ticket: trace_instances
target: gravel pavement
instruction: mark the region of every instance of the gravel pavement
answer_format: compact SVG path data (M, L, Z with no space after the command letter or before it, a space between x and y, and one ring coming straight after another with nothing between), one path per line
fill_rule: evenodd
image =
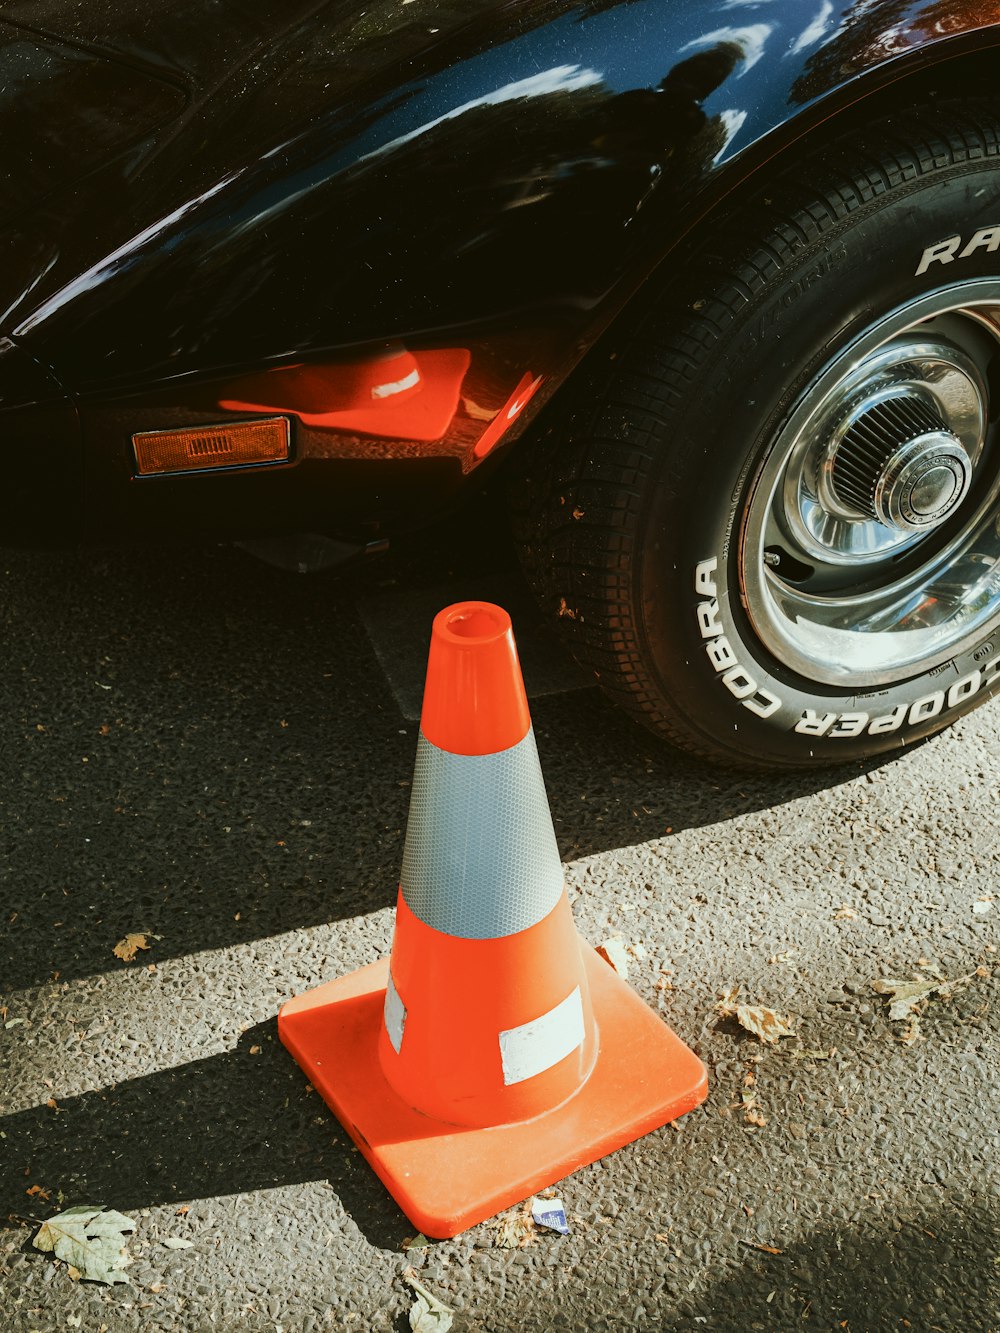
M998 995L1000 700L902 757L866 768L763 777L703 767L662 746L615 712L560 656L534 621L502 540L473 539L460 557L438 534L351 574L291 577L227 548L45 554L0 551L3 725L0 770L3 895L0 899L0 1330L4 1332L403 1330L415 1298L406 1269L455 1312L455 1330L1000 1330ZM535 1232L521 1248L501 1248L496 1221L428 1247L403 1251L410 1227L277 1040L275 1014L286 998L388 952L414 753L426 610L479 591L511 601L529 683L534 724L576 923L593 944L617 933L631 950L629 981L709 1066L710 1092L703 1108L561 1182L572 1235ZM115 1208L134 1220L128 1286L81 1281L30 1244L39 1224L61 1208L91 1204ZM717 1011L720 995L738 984L742 1000L787 1014L795 1033L771 1048ZM878 978L969 979L928 1001L916 1027L891 1018ZM127 963L113 949L131 931L150 945Z

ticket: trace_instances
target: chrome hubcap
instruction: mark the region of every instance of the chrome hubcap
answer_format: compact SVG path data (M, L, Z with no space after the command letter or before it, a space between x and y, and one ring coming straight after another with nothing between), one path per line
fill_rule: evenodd
M927 404L915 396L901 395L882 400L854 420L830 459L830 484L833 494L840 499L846 514L857 521L872 520L902 532L923 531L942 522L967 493L972 480L972 462L961 442Z
M991 421L1000 404L990 380L1000 366L1000 283L982 280L935 294L898 310L868 331L816 377L772 443L746 508L740 546L742 597L757 634L775 657L813 680L843 688L880 686L941 664L1000 622L1000 450Z

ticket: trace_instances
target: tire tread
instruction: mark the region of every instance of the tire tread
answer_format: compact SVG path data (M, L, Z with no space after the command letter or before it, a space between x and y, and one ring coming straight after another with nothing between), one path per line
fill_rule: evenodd
M834 139L757 191L747 202L741 245L726 245L720 230L707 238L673 308L643 298L639 314L615 331L612 349L603 343L584 371L568 412L534 441L526 469L511 491L513 525L528 576L544 608L553 613L575 656L596 677L606 694L646 726L700 759L734 761L734 750L721 745L667 697L650 669L630 573L640 540L645 495L660 472L661 443L699 382L701 372L740 315L782 270L811 247L828 245L831 236L859 209L919 186L930 174L998 154L1000 121L991 106L964 105L931 113L915 109L849 139ZM779 761L758 760L752 766L775 767ZM659 481L669 486L669 471Z

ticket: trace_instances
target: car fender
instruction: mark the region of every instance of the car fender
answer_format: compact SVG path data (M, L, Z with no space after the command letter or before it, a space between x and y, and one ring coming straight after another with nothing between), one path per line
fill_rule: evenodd
M64 255L8 316L4 329L56 366L62 379L84 393L314 354L400 339L465 343L476 330L522 330L563 352L592 340L595 330L711 201L753 171L774 148L914 63L938 59L987 24L982 7L954 2L853 4L839 14L829 0L784 0L740 10L723 0L643 0L633 4L524 3L456 8L441 31L427 25L420 41L407 23L379 39L377 8L365 23L336 23L329 8L283 37L249 73L244 63L212 92L195 89L190 114L130 182L115 181L113 168L60 200ZM352 70L341 91L336 72ZM90 226L74 227L86 210Z

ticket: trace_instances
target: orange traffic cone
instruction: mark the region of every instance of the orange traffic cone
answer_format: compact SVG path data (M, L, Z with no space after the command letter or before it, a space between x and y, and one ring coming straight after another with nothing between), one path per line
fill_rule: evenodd
M279 1035L409 1218L427 1236L450 1237L698 1105L707 1094L704 1065L579 936L573 926L508 614L492 604L472 601L447 608L434 621L391 958L289 1001L279 1015Z

